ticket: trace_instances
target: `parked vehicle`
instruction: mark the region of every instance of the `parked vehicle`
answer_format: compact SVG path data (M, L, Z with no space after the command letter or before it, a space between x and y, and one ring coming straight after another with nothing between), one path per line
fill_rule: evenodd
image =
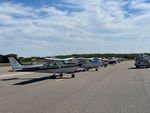
M145 67L147 68L150 67L150 57L147 55L141 54L143 55L139 55L139 56L135 58L135 64L136 68Z

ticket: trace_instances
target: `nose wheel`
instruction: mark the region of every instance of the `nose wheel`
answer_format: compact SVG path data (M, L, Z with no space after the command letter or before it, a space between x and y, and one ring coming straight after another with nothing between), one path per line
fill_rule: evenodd
M59 76L62 78L63 76L63 74L61 72Z
M95 70L96 71L98 71L97 67Z

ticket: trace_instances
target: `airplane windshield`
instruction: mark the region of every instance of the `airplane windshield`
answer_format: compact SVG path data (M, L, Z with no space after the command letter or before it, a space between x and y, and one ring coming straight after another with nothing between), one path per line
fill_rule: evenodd
M57 64L60 65L64 65L64 61L58 61Z

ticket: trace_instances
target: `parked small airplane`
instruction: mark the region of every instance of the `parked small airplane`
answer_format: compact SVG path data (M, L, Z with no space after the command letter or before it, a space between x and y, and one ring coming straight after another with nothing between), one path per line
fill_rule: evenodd
M117 63L117 60L114 58L110 58L109 60L109 64L113 64L113 65Z
M47 58L45 59L46 63L39 65L25 65L21 64L18 60L13 57L10 57L8 58L9 60L13 71L25 71L40 70L45 70L49 72L49 73L53 73L52 78L54 78L55 79L57 75L55 74L58 73L59 73L59 76L62 77L63 77L63 73L70 73L72 74L72 78L76 77L75 76L74 72L77 71L78 67L78 64L76 63L65 63L63 59L49 58Z
M83 68L88 71L90 69L95 68L95 69L97 72L100 65L100 61L98 59L90 58L77 58L79 62L78 61L78 65L82 68Z
M104 67L108 67L107 66L109 63L109 59L104 58L100 61L102 61Z

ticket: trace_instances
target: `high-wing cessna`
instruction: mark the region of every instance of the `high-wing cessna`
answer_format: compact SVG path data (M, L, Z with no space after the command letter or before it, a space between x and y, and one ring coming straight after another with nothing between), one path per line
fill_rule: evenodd
M13 71L24 71L39 70L45 70L49 72L49 73L53 73L52 78L54 78L55 79L57 75L55 74L58 73L61 78L63 75L63 73L70 73L72 74L72 78L76 77L75 76L74 72L78 69L78 64L76 63L65 62L64 59L48 58L45 59L46 63L39 65L25 65L21 64L18 60L13 57L10 57L8 58L9 60Z
M109 59L104 58L102 59L101 60L104 67L108 67L107 66L109 63Z
M83 68L88 71L90 69L95 68L96 71L98 71L98 69L101 64L101 63L98 59L92 58L78 58L78 62L79 60L78 65L82 68Z

